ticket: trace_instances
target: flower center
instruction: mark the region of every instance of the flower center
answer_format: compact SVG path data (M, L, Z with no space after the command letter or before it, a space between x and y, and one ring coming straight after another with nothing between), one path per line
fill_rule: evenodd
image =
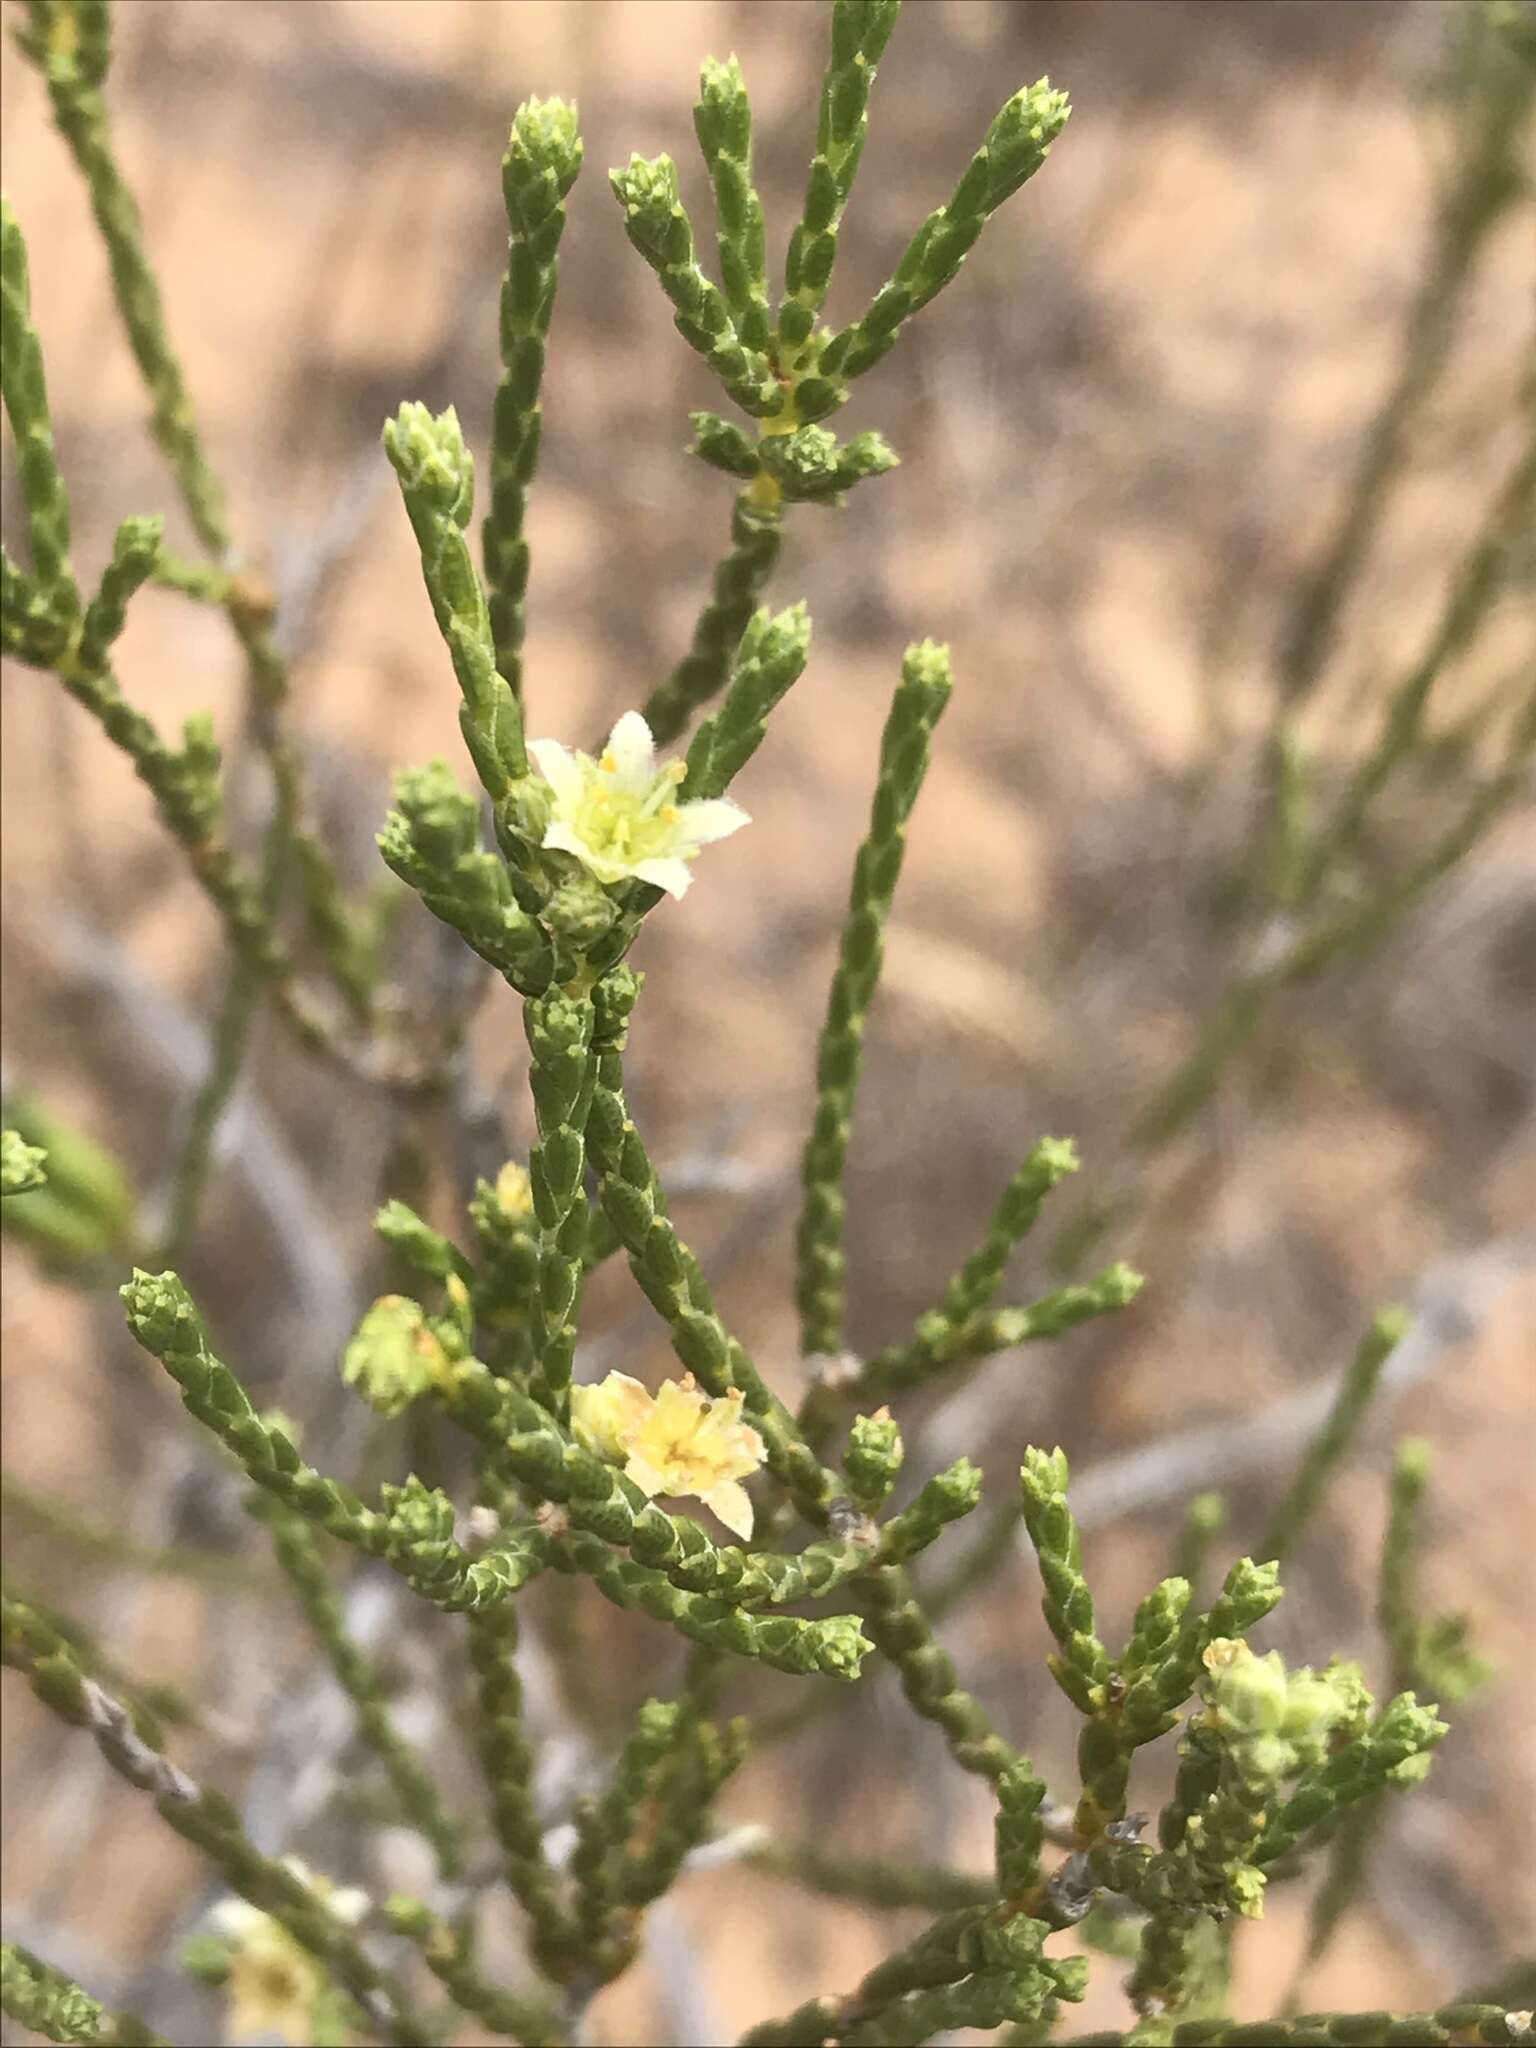
M616 786L613 756L605 752L583 796L573 824L580 837L596 853L625 864L665 856L673 850L673 838L680 814L673 800L682 764L671 764L642 795Z

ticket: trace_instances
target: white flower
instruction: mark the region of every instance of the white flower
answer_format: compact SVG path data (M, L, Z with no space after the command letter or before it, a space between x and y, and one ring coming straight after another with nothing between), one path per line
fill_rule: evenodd
M327 1994L328 1980L320 1964L272 1917L244 1899L230 1898L216 1904L209 1918L229 1944L229 1966L226 1990L229 2032L238 2039L274 2034L298 2048L314 2038L314 2007ZM292 1856L282 1860L291 1874L310 1887L334 1917L346 1925L355 1925L370 1909L368 1894L356 1888L339 1888Z
M530 742L528 750L554 797L551 817L542 845L573 854L602 884L613 884L632 876L682 898L692 878L688 865L703 846L731 834L750 821L747 813L727 798L677 803L675 794L687 771L684 762L673 760L658 769L652 732L639 712L630 711L619 719L599 760L549 739Z

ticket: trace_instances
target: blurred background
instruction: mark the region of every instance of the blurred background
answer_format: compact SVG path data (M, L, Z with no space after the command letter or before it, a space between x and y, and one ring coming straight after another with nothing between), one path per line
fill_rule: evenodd
M958 683L912 829L849 1172L852 1342L879 1345L931 1302L1038 1134L1072 1133L1086 1161L1054 1224L1107 1205L1099 1251L1149 1273L1137 1306L914 1407L908 1472L971 1452L1001 1504L1025 1443L1063 1444L1074 1462L1105 1634L1120 1638L1200 1487L1228 1494L1222 1561L1251 1545L1308 1429L1307 1395L1343 1364L1377 1304L1406 1301L1420 1324L1264 1635L1298 1661L1356 1654L1386 1683L1371 1611L1393 1441L1411 1431L1436 1444L1427 1597L1466 1611L1499 1676L1461 1708L1428 1787L1394 1809L1366 1901L1309 1987L1308 2004L1427 2006L1499 1974L1535 1921L1529 1468L1536 1336L1536 817L1528 784L1474 850L1370 951L1280 993L1206 1107L1167 1137L1146 1116L1234 979L1287 942L1247 896L1278 710L1291 706L1320 802L1365 752L1528 440L1536 247L1529 191L1494 215L1448 213L1470 144L1456 45L1476 10L1424 0L927 0L908 9L882 64L830 311L852 318L956 179L1005 94L1046 71L1076 106L1049 163L855 396L845 429L880 428L904 462L836 510L795 507L770 599L811 604L814 654L741 788L755 819L645 931L632 1095L726 1312L782 1391L798 1383L788 1275L816 1029L900 650L922 634L949 641ZM351 885L373 881L391 767L460 752L453 687L378 432L402 397L454 405L484 449L504 240L497 168L512 108L529 93L579 99L588 165L570 200L531 527L530 730L581 741L645 695L681 654L727 529L731 483L685 456L688 410L719 399L623 231L603 173L634 151L675 155L696 224L709 218L689 117L701 56L737 51L752 89L773 261L800 200L827 24L806 0L125 0L110 104L197 407L248 555L275 587L320 814ZM111 1282L155 1229L225 975L217 929L127 765L48 676L9 664L3 688L5 1074L124 1161L140 1204L120 1257L83 1286L7 1239L3 1325L7 1563L133 1669L171 1679L203 1707L175 1752L242 1803L257 1841L379 1891L424 1880L407 1836L364 1854L349 1716L309 1653L232 1479L125 1334ZM451 1104L413 1111L321 1072L264 1022L183 1271L257 1400L295 1415L320 1466L397 1477L413 1452L338 1386L340 1346L390 1271L367 1226L384 1191L453 1219L473 1177L530 1145L520 1022L507 990L477 991L450 939L412 908L397 933L401 975L427 1013L476 1004L468 1070ZM6 1931L186 2038L213 2010L173 1963L212 1895L194 1858L11 1678L5 1682ZM24 226L80 565L96 574L120 516L172 507L83 192L32 70L7 50L0 93L5 186ZM715 2041L817 1989L844 1989L916 1923L800 1897L768 1876L734 1868L682 1885L639 1968L594 2009L593 2038ZM834 1847L986 1865L987 1804L883 1679L759 1753L725 1810ZM1436 680L1424 743L1373 814L1355 886L1403 872L1461 812L1536 656L1528 531L1501 592ZM532 1590L528 1680L557 1820L585 1751L679 1673L675 1644L561 1588ZM164 727L207 705L232 751L235 836L255 843L267 790L242 740L240 660L222 618L167 592L142 595L120 650L123 685ZM1069 1789L1074 1719L1047 1677L1034 1567L1008 1545L984 1594L946 1623L945 1642L1001 1727ZM367 1571L348 1587L352 1624L387 1654L403 1720L449 1756L458 1637ZM624 1274L594 1289L581 1372L660 1372L669 1354ZM1391 454L1362 554L1310 669L1293 654L1372 447ZM1303 1941L1307 1886L1276 1889L1265 1930L1239 1944L1238 2013L1273 2010ZM613 1690L565 1700L540 1632L560 1629ZM1052 1285L1050 1222L1019 1255L1007 1300ZM801 1696L771 1676L741 1697L771 1727ZM1118 2023L1112 1964L1083 2023Z

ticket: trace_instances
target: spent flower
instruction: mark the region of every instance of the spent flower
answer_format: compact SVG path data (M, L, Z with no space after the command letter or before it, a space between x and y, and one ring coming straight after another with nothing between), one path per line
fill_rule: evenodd
M442 1342L432 1329L421 1305L405 1296L387 1295L379 1298L363 1317L343 1356L342 1375L347 1384L356 1385L367 1401L383 1416L396 1416L419 1397L447 1380L448 1360ZM456 1276L450 1276L450 1291Z
M741 1419L743 1396L738 1389L717 1398L702 1394L689 1374L681 1382L666 1380L654 1398L637 1380L613 1371L600 1383L572 1388L572 1423L579 1439L610 1462L623 1464L626 1476L647 1495L695 1496L740 1538L751 1538L754 1509L742 1483L762 1465L767 1451L759 1433Z
M639 712L630 711L616 722L606 748L597 759L552 740L531 741L529 751L552 794L552 811L542 840L543 848L571 853L600 883L611 885L631 878L651 884L681 899L692 879L689 865L703 846L728 836L750 821L747 813L727 798L677 801L687 765L675 759L658 767L651 730Z
M1217 1638L1209 1644L1202 1656L1208 1675L1203 1688L1209 1725L1220 1730L1235 1755L1257 1778L1287 1778L1323 1759L1333 1730L1359 1715L1362 1684L1357 1666L1337 1665L1320 1674L1306 1667L1289 1672L1277 1650L1258 1657L1242 1638Z

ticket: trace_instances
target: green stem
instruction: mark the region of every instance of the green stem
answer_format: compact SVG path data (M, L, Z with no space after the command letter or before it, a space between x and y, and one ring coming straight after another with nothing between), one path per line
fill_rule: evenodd
M1408 1318L1402 1310L1384 1310L1378 1314L1343 1377L1332 1408L1306 1450L1290 1487L1277 1505L1255 1553L1262 1559L1282 1561L1315 1513L1331 1475L1353 1442L1387 1363L1408 1329Z
M502 1849L506 1882L532 1922L534 1955L542 1970L557 1982L567 1982L581 1945L564 1895L544 1852L542 1824L533 1798L533 1756L523 1722L523 1693L515 1662L520 1626L511 1601L469 1617L469 1652L477 1682L479 1710L474 1737L491 1802L491 1820Z
M235 1891L273 1919L336 1976L390 2042L409 2048L427 2038L424 2020L411 2010L398 1986L371 1961L350 1929L328 1910L317 1894L284 1864L263 1856L246 1837L234 1806L220 1795L205 1791L136 1731L129 1710L86 1676L67 1649L43 1649L8 1625L0 1642L3 1660L24 1672L41 1702L62 1719L89 1732L110 1768L129 1783L150 1794L162 1819L217 1866Z
M903 1567L880 1567L863 1582L863 1609L875 1646L896 1665L903 1692L916 1712L940 1728L956 1761L963 1769L995 1781L1017 1762L1016 1752L995 1732L981 1703L960 1687L952 1661L934 1639L931 1628Z
M1469 74L1460 82L1466 103L1458 137L1458 161L1437 202L1431 251L1407 320L1396 377L1367 433L1337 525L1291 610L1277 664L1282 704L1292 705L1311 691L1335 647L1342 614L1382 522L1394 486L1406 469L1411 429L1446 366L1467 300L1469 287L1493 231L1524 189L1518 156L1536 81L1528 56L1517 49L1512 19L1507 29L1494 19L1494 9L1467 9L1460 27Z
M567 2038L552 2004L531 1995L511 1992L485 1977L474 1962L471 1944L464 1933L417 1901L398 1896L388 1901L385 1909L392 1928L416 1944L426 1965L458 2006L498 2037L523 2044L525 2048L546 2048Z
M259 1493L248 1503L252 1512L269 1526L278 1562L285 1573L338 1682L355 1708L359 1732L376 1754L411 1824L433 1845L442 1879L453 1880L460 1867L460 1829L444 1810L439 1793L419 1757L400 1732L389 1709L387 1691L376 1666L346 1630L342 1602L325 1569L312 1527L302 1516Z
M952 684L947 650L929 641L908 648L882 737L878 774L869 828L856 856L848 910L818 1050L817 1100L802 1163L803 1201L797 1232L796 1300L800 1310L802 1352L807 1355L835 1355L842 1348L846 1304L843 1183L867 1020L883 961L884 935L904 857L907 823L928 768L932 732L950 696Z
M776 506L765 505L752 491L743 491L733 503L729 548L715 570L711 594L695 625L688 653L646 700L642 712L659 747L680 736L695 712L725 687L734 652L751 619L779 556L783 521Z
M1380 736L1351 779L1329 823L1310 848L1300 870L1296 894L1301 903L1312 900L1358 840L1379 792L1418 741L1433 684L1449 663L1465 649L1513 566L1513 554L1521 535L1528 533L1536 500L1536 441L1536 435L1506 482L1483 527L1458 570L1441 615L1422 656L1388 700Z

